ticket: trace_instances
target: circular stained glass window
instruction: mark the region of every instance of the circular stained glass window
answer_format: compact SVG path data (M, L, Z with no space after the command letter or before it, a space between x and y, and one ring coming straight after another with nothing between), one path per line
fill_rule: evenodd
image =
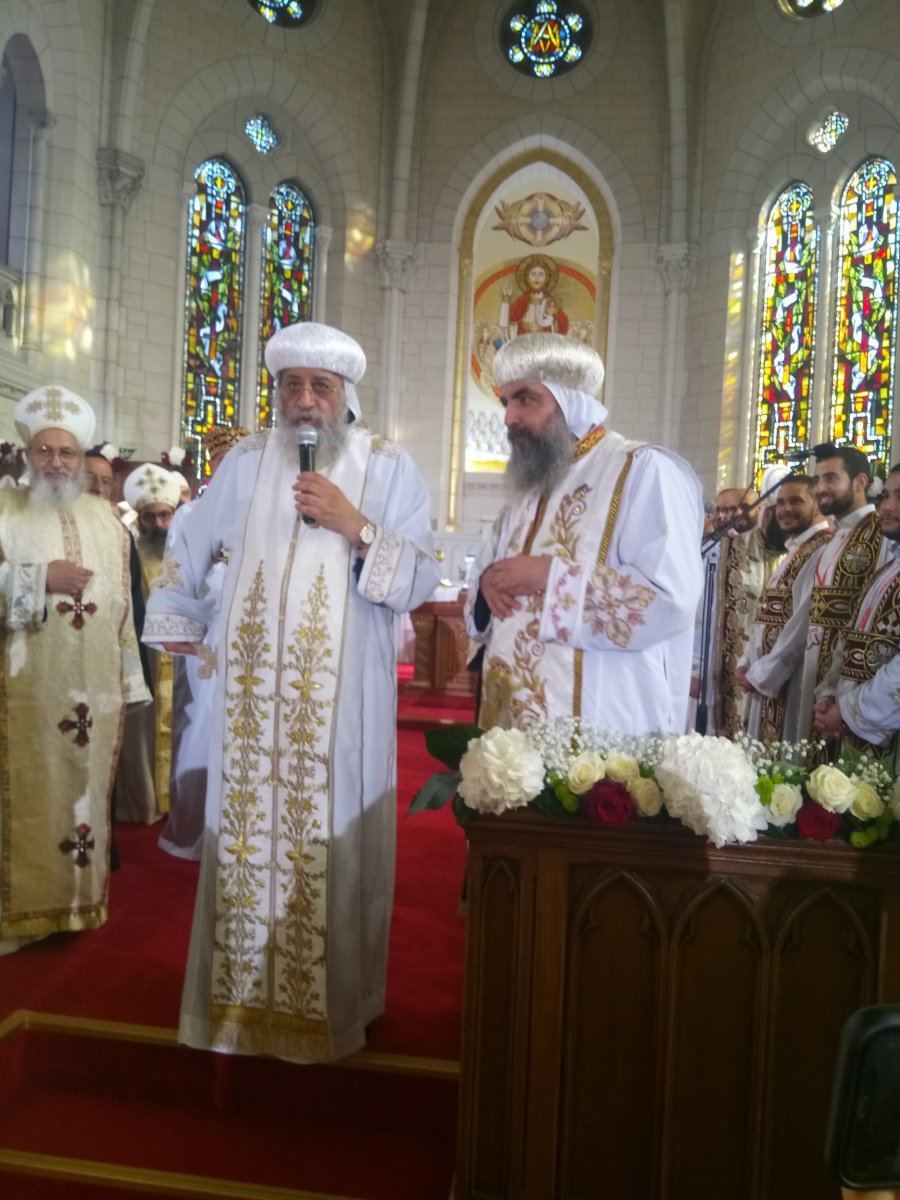
M502 47L511 65L518 71L532 78L555 78L577 66L589 48L593 31L589 14L581 4L558 0L523 0L508 9L503 20L500 33Z
M285 27L295 27L307 21L313 14L316 4L316 0L248 0L249 3L268 23Z
M845 0L779 0L780 7L787 15L800 18L813 17L836 11L843 4Z

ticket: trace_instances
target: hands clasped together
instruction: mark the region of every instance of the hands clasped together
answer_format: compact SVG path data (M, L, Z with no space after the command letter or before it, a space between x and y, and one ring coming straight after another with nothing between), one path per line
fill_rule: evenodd
M542 594L548 580L551 561L550 556L533 556L523 554L496 561L481 574L479 587L495 619L506 619L521 608L521 602L517 597L538 594Z

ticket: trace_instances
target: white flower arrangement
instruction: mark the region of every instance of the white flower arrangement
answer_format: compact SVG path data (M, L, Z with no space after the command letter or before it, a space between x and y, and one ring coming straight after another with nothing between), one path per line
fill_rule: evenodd
M882 760L851 750L834 764L813 766L822 743L763 745L746 738L736 741L696 734L634 737L613 735L578 719L556 719L539 722L526 731L495 728L484 734L475 727L447 727L425 734L430 753L452 769L433 776L412 801L411 811L440 806L453 796L458 819L464 822L473 811L495 815L532 804L558 817L580 816L596 823L617 826L636 818L679 821L717 846L756 841L760 834L824 841L839 836L860 849L894 835L900 818L900 781Z
M186 451L180 446L177 445L170 448L167 453L168 462L171 468L177 470L183 465L186 455Z
M458 793L469 806L479 811L497 813L526 805L538 796L544 785L544 767L540 755L529 743L527 735L519 730L494 728L480 738L472 740L459 765L461 777Z
M759 832L765 832L768 826L766 812L756 789L757 775L740 745L721 737L704 737L696 732L668 740L656 772L656 778L663 792L667 811L699 835L706 837L720 847L727 843L756 841Z

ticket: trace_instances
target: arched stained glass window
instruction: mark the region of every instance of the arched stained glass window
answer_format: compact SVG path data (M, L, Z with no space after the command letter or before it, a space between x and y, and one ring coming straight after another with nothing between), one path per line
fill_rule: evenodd
M797 182L782 192L771 209L767 224L763 292L763 317L760 338L760 369L756 417L754 469L757 482L766 467L808 447L808 424L814 360L819 248L818 229L812 212L813 196L807 185Z
M874 465L886 465L890 454L896 342L896 269L898 253L896 174L892 165L884 159L872 159L863 164L849 180L841 198L833 383L830 425L831 439L837 444L853 444L866 453Z
M209 159L195 171L196 193L189 201L186 267L186 306L182 427L184 445L192 450L196 462L203 463L202 436L214 425L234 425L239 385L244 238L244 190L234 170L222 160Z
M270 24L275 24L290 28L304 23L310 19L315 9L315 0L248 0L249 4Z
M257 424L260 429L273 425L271 396L273 381L266 368L264 360L265 345L270 336L286 325L310 319L312 311L312 284L314 217L310 203L300 188L291 183L282 183L275 188L270 198L263 237L259 375L257 403Z

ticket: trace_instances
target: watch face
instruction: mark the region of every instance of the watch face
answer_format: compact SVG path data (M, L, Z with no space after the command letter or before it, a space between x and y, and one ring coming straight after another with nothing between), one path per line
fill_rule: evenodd
M375 535L375 527L371 522L367 522L360 532L359 537L360 542L364 545L370 545L374 541Z

